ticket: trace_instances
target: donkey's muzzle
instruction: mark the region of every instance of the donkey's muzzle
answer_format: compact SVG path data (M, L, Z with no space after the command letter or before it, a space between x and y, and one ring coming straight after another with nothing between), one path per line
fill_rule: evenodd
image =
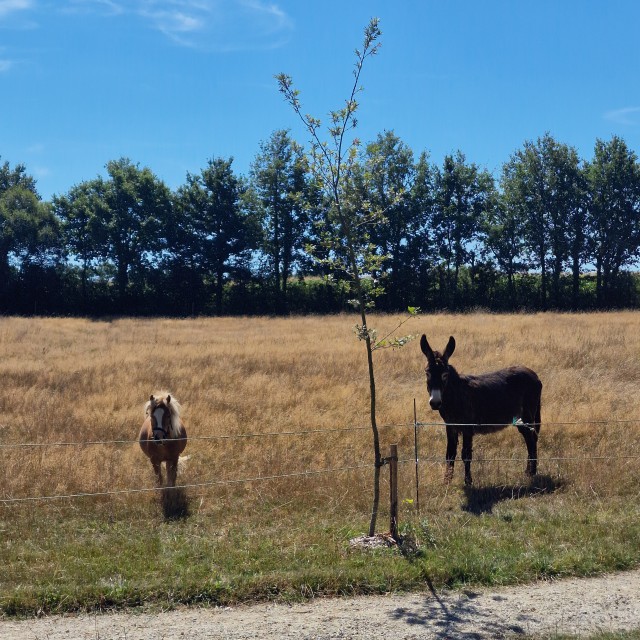
M433 389L431 392L429 402L430 405L433 410L437 410L441 407L442 403L442 395L440 389Z

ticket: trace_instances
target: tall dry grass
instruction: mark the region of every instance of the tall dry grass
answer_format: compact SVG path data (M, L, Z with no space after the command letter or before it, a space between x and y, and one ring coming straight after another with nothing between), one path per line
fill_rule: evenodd
M241 518L268 505L269 509L352 509L365 515L369 507L372 457L368 417L368 383L364 350L352 332L356 317L339 315L323 317L92 321L81 319L38 319L4 318L0 320L0 441L3 463L0 467L0 498L11 498L153 487L152 469L135 442L149 394L167 388L181 401L190 441L185 452L189 457L178 482L193 484L235 481L189 490L200 513L225 511L229 518ZM450 362L462 373L478 373L519 362L536 370L544 384L540 440L540 471L570 491L614 495L636 491L640 435L640 314L635 311L603 314L469 315L426 315L405 325L407 332L426 333L434 348L443 349L450 334L456 336L457 350ZM419 421L440 423L439 416L428 408L423 370L425 362L416 341L399 351L383 350L375 353L378 394L378 418L383 446L399 441L401 459L413 456L413 401L416 397ZM475 439L474 481L480 486L515 485L524 481L525 446L516 429L508 429L498 434ZM440 481L445 447L443 427L429 426L420 429L422 499L438 509L447 494ZM234 482L243 479L364 465L368 468L261 482ZM102 441L128 441L121 444L11 448L9 444ZM413 497L413 466L401 465L401 489L405 498ZM400 317L383 315L372 318L380 336L394 328ZM363 429L291 436L262 434L343 428ZM106 501L149 501L146 495L111 497ZM455 482L460 485L463 473L457 468Z

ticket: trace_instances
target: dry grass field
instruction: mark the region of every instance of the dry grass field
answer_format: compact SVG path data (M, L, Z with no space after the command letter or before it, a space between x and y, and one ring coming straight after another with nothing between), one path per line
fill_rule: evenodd
M365 532L370 508L372 461L365 352L351 330L357 318L339 315L323 317L89 321L84 319L0 319L0 453L0 500L112 491L116 494L42 501L0 503L1 563L12 568L0 584L0 610L31 610L49 598L49 609L89 606L106 601L116 604L165 596L161 577L146 582L153 585L151 594L116 566L95 579L73 572L59 540L76 537L79 545L98 530L110 546L110 537L152 538L155 547L178 535L193 555L182 564L200 567L194 575L179 575L172 591L176 600L193 601L193 592L180 590L206 573L218 589L266 598L265 585L294 570L297 578L284 580L277 593L294 584L306 584L307 566L320 592L364 591L416 583L427 569L408 571L382 559L375 578L357 572L368 562L347 557L348 568L323 567L329 560L317 551L328 539L341 560L350 535ZM621 312L583 315L434 315L412 319L401 331L427 335L434 348L443 349L450 334L458 341L451 363L462 373L478 373L520 362L534 369L543 382L539 477L532 485L524 475L526 448L515 428L474 440L474 489L463 489L460 463L451 486L442 486L445 439L439 416L428 408L423 368L426 363L416 340L400 350L379 350L375 356L382 447L399 442L402 519L427 545L441 550L454 542L463 522L467 535L516 536L556 519L572 521L555 547L543 527L539 543L509 550L509 554L531 554L535 561L504 576L490 565L477 579L496 582L531 578L546 572L591 572L639 562L640 533L619 515L637 520L640 471L640 313ZM180 400L190 440L177 483L189 485L183 492L184 508L176 522L165 516L155 492L126 493L154 487L151 467L135 442L150 393L167 389ZM413 401L416 397L419 421L437 424L419 427L421 514L414 514ZM463 568L429 566L429 575L450 583L475 579L468 557ZM597 542L584 546L586 539L622 531L622 549L599 553ZM393 329L402 317L382 315L371 319L380 336ZM232 574L220 557L233 546L246 565ZM578 551L562 552L570 544L582 545L591 560L573 558ZM387 528L383 507L377 529ZM550 556L535 555L548 543ZM71 539L68 554L78 554Z

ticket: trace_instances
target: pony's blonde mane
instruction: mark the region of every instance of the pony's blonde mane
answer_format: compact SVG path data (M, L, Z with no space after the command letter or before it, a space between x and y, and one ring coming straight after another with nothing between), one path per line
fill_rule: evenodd
M173 395L166 391L159 391L152 394L157 401L162 400L166 400L167 395L171 395L171 400L169 404L164 403L169 409L171 416L171 431L170 435L175 438L179 438L180 434L181 422L180 418L181 410L181 406L177 399ZM150 414L151 399L145 403L145 416L149 416Z

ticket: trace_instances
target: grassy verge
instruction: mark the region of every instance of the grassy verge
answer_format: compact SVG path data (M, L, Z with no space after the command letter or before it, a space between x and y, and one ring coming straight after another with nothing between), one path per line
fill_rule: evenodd
M158 518L158 505L140 503L134 518L130 508L117 510L105 505L88 514L77 507L58 507L45 514L26 511L3 514L2 577L0 581L0 612L11 616L148 605L164 608L182 604L208 603L221 605L260 600L292 601L322 595L381 593L393 590L451 587L462 585L507 585L546 577L585 576L633 567L640 562L640 520L637 507L619 498L585 507L584 501L556 494L499 501L490 512L472 513L469 494L460 489L449 499L463 507L417 517L404 513L402 530L407 540L416 539L420 545L417 552L408 544L406 554L396 549L350 551L349 540L366 529L366 519L335 513L329 518L303 511L282 513L266 506L251 519L251 527L241 521L223 526L214 514L195 515L173 521Z

